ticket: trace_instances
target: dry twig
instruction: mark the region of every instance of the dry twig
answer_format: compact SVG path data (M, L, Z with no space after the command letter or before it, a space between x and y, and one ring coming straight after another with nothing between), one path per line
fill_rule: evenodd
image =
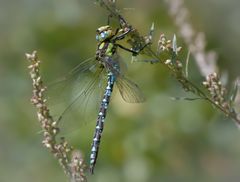
M63 137L60 137L59 141L57 140L57 136L60 130L58 126L56 121L54 121L46 104L47 101L44 96L44 92L47 90L43 83L42 79L40 75L40 65L41 61L38 59L37 52L35 51L31 54L26 54L26 57L30 64L28 67L30 71L30 75L32 80L32 84L33 88L31 101L36 108L37 112L38 120L42 128L44 138L42 142L45 147L49 149L49 150L54 156L58 161L62 167L66 175L70 178L72 182L83 182L87 180L84 174L85 165L82 157L79 152L75 152L71 158L72 147L68 143Z

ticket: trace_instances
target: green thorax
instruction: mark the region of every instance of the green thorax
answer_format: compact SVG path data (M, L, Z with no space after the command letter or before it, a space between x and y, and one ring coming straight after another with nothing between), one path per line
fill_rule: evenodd
M111 56L115 53L116 49L116 47L113 43L109 42L101 42L98 47L98 51L102 52L101 53L101 55L107 56Z

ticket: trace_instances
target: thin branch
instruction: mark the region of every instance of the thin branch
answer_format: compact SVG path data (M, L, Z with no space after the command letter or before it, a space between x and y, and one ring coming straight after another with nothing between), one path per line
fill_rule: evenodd
M30 71L30 76L32 80L32 84L33 88L31 102L36 107L37 111L38 120L42 128L43 132L43 139L42 143L54 156L58 161L65 173L71 180L71 182L85 182L86 178L84 173L85 167L84 161L80 153L75 151L71 156L73 149L64 138L65 137L60 137L58 142L57 137L60 131L56 121L54 121L47 106L47 101L44 96L44 92L47 90L43 83L40 73L40 65L41 61L38 59L37 52L35 51L30 54L26 54L26 57L30 64L28 67Z

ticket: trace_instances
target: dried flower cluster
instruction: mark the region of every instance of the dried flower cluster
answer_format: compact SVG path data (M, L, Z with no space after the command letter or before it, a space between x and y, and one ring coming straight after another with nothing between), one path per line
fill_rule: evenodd
M220 77L215 72L206 76L206 81L203 82L203 84L208 91L206 94L200 87L196 85L187 78L188 72L188 66L186 62L185 69L184 71L182 63L177 57L178 52L181 50L181 47L177 47L176 37L174 36L172 41L167 39L162 33L158 42L158 52L159 56L158 59L161 59L161 54L167 53L168 60L167 58L164 63L182 86L185 91L192 92L200 98L205 100L209 102L224 113L226 116L231 118L236 121L238 127L240 123L240 119L233 106L238 92L238 88L236 85L230 99L227 99L226 94L227 96L227 91L225 87L221 84ZM191 99L185 99L188 100L193 100Z
M225 114L226 115L234 119L237 123L238 126L240 123L240 121L238 115L235 110L234 105L235 100L238 90L238 83L236 83L236 88L235 86L234 90L229 99L227 99L227 91L225 87L223 86L217 73L212 73L206 77L206 81L203 82L204 87L208 90L210 96L215 105L219 106L221 109Z
M40 61L37 56L37 52L35 51L31 54L26 54L26 57L30 64L28 67L30 70L30 77L31 75L33 89L31 101L37 110L38 121L39 121L42 128L44 137L43 142L44 146L49 149L52 154L57 158L64 171L68 176L72 177L72 175L77 176L77 172L80 180L76 180L74 181L81 182L85 181L85 177L83 172L84 170L84 166L82 158L78 157L78 158L74 157L74 161L70 161L69 157L72 150L67 141L62 137L60 138L60 142L57 142L57 136L60 130L57 125L57 122L53 120L53 119L46 104L47 100L44 97L44 92L46 91L46 87L43 84L40 74ZM76 162L78 167L73 173L71 166L76 166Z
M171 40L167 40L166 36L164 35L166 34L161 34L159 40L158 41L158 45L157 50L158 54L159 54L166 50L170 50L168 49L172 47L172 44L171 46L172 41Z
M78 151L73 151L72 153L71 166L70 164L71 172L71 181L74 182L82 182L87 181L86 176L84 174L86 167L86 165L84 163L83 157L81 153Z
M223 86L217 74L218 73L213 73L211 74L206 77L206 81L203 82L203 85L206 87L210 94L212 99L214 100L217 105L225 105L226 102L224 98L226 91L226 90Z

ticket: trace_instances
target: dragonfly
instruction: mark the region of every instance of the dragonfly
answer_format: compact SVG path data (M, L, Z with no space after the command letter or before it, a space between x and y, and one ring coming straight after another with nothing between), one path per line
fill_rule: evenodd
M96 52L95 59L98 63L101 69L105 70L107 77L107 84L101 101L97 119L95 131L92 143L90 158L90 173L93 174L97 159L101 140L102 133L104 128L104 124L108 108L115 83L116 83L122 97L126 102L133 103L139 103L144 102L145 99L142 93L137 84L125 77L121 68L121 63L118 56L117 52L118 48L120 48L131 53L135 56L139 54L147 45L142 46L140 49L136 50L130 49L125 47L118 43L118 41L124 39L126 35L127 35L132 31L132 27L126 27L119 29L114 30L108 25L102 26L97 29L96 34L96 39L98 43Z
M125 26L123 27L120 23L120 27L115 30L110 26L108 20L108 24L100 27L97 29L96 34L97 47L96 51L95 56L88 59L82 62L78 65L65 77L58 82L65 81L69 82L69 79L75 75L89 71L95 73L92 81L90 81L85 90L83 89L77 96L69 106L63 111L58 120L59 122L65 113L74 105L77 100L81 97L87 98L88 94L90 95L95 86L99 80L98 78L104 76L106 80L104 83L106 83L100 103L99 109L97 117L96 125L91 147L89 167L89 172L93 175L96 164L98 156L100 143L108 108L114 87L116 85L124 101L131 103L140 103L145 101L144 95L137 84L132 81L126 77L124 73L125 67L124 63L118 54L118 47L130 53L135 57L149 44L147 43L141 46L137 46L137 48L130 48L125 47L118 43L118 41L122 40L129 34L134 30L129 26Z

